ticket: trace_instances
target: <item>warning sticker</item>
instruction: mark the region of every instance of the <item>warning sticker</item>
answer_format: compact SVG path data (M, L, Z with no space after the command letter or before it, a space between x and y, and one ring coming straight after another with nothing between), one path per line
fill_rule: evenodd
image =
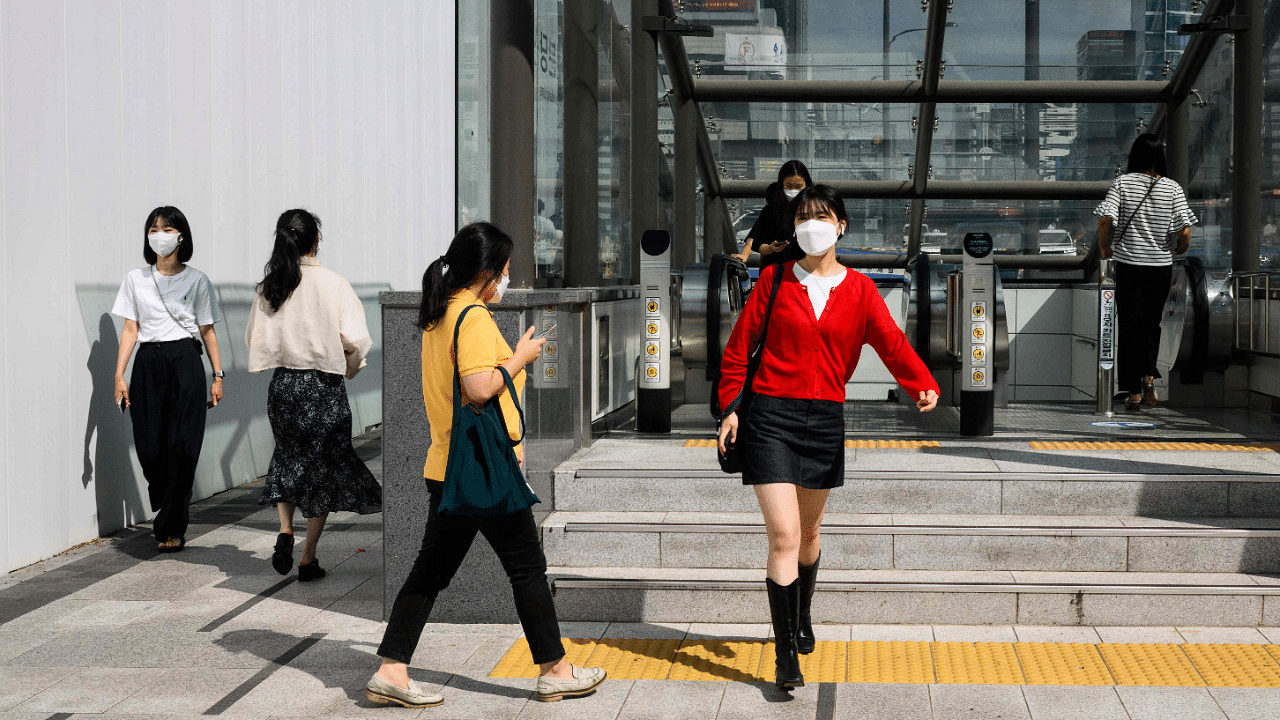
M653 362L651 363L645 363L644 374L644 382L649 383L656 383L660 381L660 374L659 363Z
M659 351L659 347L657 343L653 342L648 342L645 347L645 352L646 356L652 358L657 356Z
M658 322L653 320L651 320L646 323L646 338L659 338L660 328Z
M655 297L646 298L646 313L650 316L657 316L660 312L660 299Z
M975 323L972 327L971 335L974 342L982 343L986 341L987 334L986 323Z
M986 352L984 347L974 347L971 354L972 360L972 364L977 365L984 365L986 361Z
M554 383L558 382L558 363L552 362L543 362L543 379L549 383Z
M971 387L987 387L987 376L984 370L973 370L971 377Z
M971 304L971 319L974 321L982 321L986 319L987 310L985 301L978 301Z

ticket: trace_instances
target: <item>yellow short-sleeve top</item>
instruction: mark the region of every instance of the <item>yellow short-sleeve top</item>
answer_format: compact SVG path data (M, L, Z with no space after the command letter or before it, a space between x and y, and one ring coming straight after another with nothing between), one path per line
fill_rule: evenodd
M484 305L471 290L462 289L450 297L444 317L422 335L421 364L423 399L430 426L431 441L424 468L424 478L444 481L448 455L453 413L453 384L454 362L451 345L458 317L467 305ZM508 360L513 354L488 310L482 307L468 311L459 333L457 361L461 376L494 370ZM513 440L519 438L520 422L509 391L504 387L498 396L506 425ZM512 378L518 394L522 394L526 374L522 370ZM516 453L523 453L519 446Z

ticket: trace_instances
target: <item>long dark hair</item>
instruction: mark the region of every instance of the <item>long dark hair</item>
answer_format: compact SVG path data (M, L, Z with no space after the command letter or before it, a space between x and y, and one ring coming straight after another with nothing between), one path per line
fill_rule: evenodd
M178 247L178 260L182 263L188 262L193 254L193 243L190 228L186 217L178 208L171 206L163 206L154 209L149 215L144 226L143 241L143 253L145 262L149 265L153 265L158 262L158 258L148 241L147 237L154 222L158 217L164 223L178 231L181 237L181 242Z
M257 286L257 290L271 306L273 312L278 311L301 281L300 258L316 250L320 237L321 222L318 217L304 209L292 209L284 212L278 217L272 254L264 269L264 278Z
M430 264L423 275L421 304L419 309L418 326L421 330L429 330L445 315L450 294L455 291L470 286L478 279L489 281L499 277L509 260L513 246L513 240L496 226L486 222L478 222L467 225L458 231L445 254Z
M1153 172L1161 176L1167 176L1167 166L1165 146L1158 136L1150 133L1144 133L1135 139L1128 156L1127 173L1136 173Z
M784 193L783 183L786 179L797 175L804 180L806 188L813 187L814 183L805 164L799 160L793 159L784 163L779 169L776 181L769 186L766 191L766 201L769 205L773 205L781 214L785 214L785 210L789 202Z

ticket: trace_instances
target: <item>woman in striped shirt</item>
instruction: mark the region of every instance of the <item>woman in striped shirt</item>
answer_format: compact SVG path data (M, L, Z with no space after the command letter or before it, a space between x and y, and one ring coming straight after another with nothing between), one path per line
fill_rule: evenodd
M1116 259L1116 291L1118 338L1117 378L1120 389L1128 393L1126 410L1139 410L1142 405L1156 406L1157 400L1152 381L1161 375L1156 366L1159 345L1161 316L1171 285L1173 255L1186 253L1190 243L1190 226L1198 221L1189 208L1183 189L1177 182L1167 177L1166 155L1162 141L1155 134L1145 133L1135 140L1129 153L1127 172L1114 180L1102 203L1093 211L1098 217L1098 244L1103 257ZM1118 227L1113 238L1112 227Z

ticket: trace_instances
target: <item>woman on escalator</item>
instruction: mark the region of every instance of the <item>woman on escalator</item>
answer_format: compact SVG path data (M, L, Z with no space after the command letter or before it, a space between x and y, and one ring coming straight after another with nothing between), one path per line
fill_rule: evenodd
M751 295L733 331L722 358L718 401L727 411L719 431L720 453L739 440L737 410L747 377L748 361L760 336L765 337L753 383L755 395L745 417L750 430L742 435L743 484L753 487L764 517L769 543L766 585L776 643L776 685L786 689L804 685L797 655L814 651L815 643L810 611L820 556L820 527L829 490L844 484L844 385L857 366L863 345L869 343L924 413L937 406L938 386L890 314L872 279L838 264L834 245L849 223L843 201L830 187L818 184L801 191L793 202L790 223L804 258L764 269L758 286L765 289ZM783 273L769 321L774 332L762 333L776 273Z
M749 233L746 241L737 257L745 263L753 252L759 252L761 268L774 264L795 261L804 257L804 253L794 241L794 228L790 222L789 205L800 192L814 184L804 163L798 160L790 160L782 165L778 172L777 182L771 184L766 191L766 204Z
M1171 286L1173 254L1185 254L1190 244L1190 227L1198 221L1189 208L1183 189L1177 182L1167 177L1166 157L1163 143L1155 134L1145 133L1135 140L1129 153L1127 172L1114 180L1103 201L1093 212L1098 216L1098 244L1102 257L1116 259L1116 303L1118 336L1117 379L1120 390L1128 393L1125 410L1138 411L1144 405L1152 407L1158 403L1153 380L1161 375L1157 367L1161 315ZM1120 230L1113 234L1111 229L1117 224Z

